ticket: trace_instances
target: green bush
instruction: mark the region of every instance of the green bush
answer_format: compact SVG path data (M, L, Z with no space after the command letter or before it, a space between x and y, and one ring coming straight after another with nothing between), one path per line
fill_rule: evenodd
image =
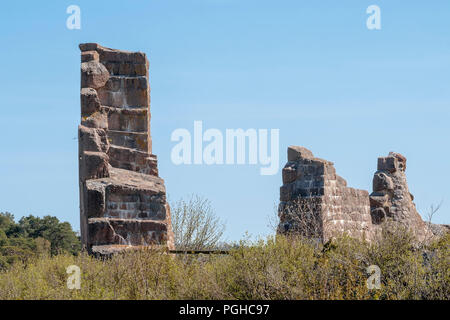
M344 237L323 245L307 239L279 236L254 243L243 242L228 255L173 255L150 249L125 252L104 260L94 258L83 253L77 256L65 253L53 256L35 256L24 263L19 259L7 270L0 273L0 299L440 299L449 300L450 296L449 235L431 244L420 248L413 246L407 233L388 234L380 243L371 244ZM67 279L66 268L71 265L79 266L81 270L81 290L69 290L66 285ZM366 270L369 265L378 265L381 270L381 288L369 290L366 285L368 277Z
M81 248L80 241L68 222L60 222L56 217L46 216L42 218L32 216L24 217L16 223L12 214L7 213L0 213L0 270L3 270L18 261L25 263L30 259L35 257L46 256L50 254L55 255L62 252L67 252L75 255L79 253Z

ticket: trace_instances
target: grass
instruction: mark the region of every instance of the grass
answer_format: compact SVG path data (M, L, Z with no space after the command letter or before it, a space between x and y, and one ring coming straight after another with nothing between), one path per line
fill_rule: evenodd
M323 246L306 239L280 236L255 243L243 243L228 255L193 256L189 255L171 255L153 250L142 250L123 253L106 260L96 259L83 253L77 256L65 254L35 257L25 262L18 262L0 273L0 299L441 299L448 300L450 296L450 236L446 236L438 241L420 248L413 246L409 233L398 233L385 236L383 241L373 245L344 237ZM81 268L81 290L68 290L66 268L72 264ZM377 265L381 271L381 289L369 290L366 283L369 276L365 271L369 265Z

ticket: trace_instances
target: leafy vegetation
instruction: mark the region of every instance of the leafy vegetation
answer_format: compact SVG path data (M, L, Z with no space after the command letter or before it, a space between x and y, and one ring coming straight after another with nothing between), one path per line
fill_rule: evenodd
M380 242L369 243L347 237L343 237L324 244L307 237L293 236L278 236L254 242L248 240L232 245L229 254L197 255L174 255L152 248L126 251L107 259L98 259L80 251L80 242L68 223L61 223L57 218L48 216L41 218L30 216L22 218L17 224L10 213L0 213L0 299L256 299L450 299L450 233L433 242L417 244L407 230L397 229L386 229ZM181 200L173 206L174 228L178 249L190 249L217 248L225 227L214 214L208 201L199 197L193 197L187 201ZM74 265L79 267L81 272L81 289L69 289L67 268ZM380 288L372 289L367 286L369 266L376 266L380 272Z
M172 211L172 224L175 237L175 245L178 250L192 250L213 249L220 246L225 226L216 215L209 200L197 195L191 195L187 201L182 199L171 205Z
M2 212L0 215L0 270L5 269L16 262L26 263L30 259L34 257L41 256L55 255L59 253L66 252L70 254L79 254L81 247L80 242L77 236L68 222L60 222L56 217L48 216L41 218L30 215L22 218L16 223L12 214L8 212Z
M446 299L450 299L450 235L419 249L413 246L409 235L405 231L385 235L385 240L371 245L367 243L344 237L323 245L304 238L278 236L254 243L244 241L228 255L193 256L189 255L172 255L151 249L126 252L104 260L93 258L83 253L77 256L66 254L33 258L25 262L19 259L6 271L0 273L0 299ZM68 290L66 268L71 265L79 266L81 270L81 290ZM369 276L366 271L369 265L377 265L381 271L381 289L368 289L366 282Z

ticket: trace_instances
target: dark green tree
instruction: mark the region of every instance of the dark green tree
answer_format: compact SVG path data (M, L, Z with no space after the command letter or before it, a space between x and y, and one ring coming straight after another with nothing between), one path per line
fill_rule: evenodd
M51 254L54 255L64 251L74 254L77 254L81 248L80 242L76 234L72 229L71 225L67 222L60 222L58 218L48 215L42 218L31 215L20 219L18 224L19 226L19 236L36 239L39 238L43 238L47 240L51 243Z
M0 230L2 230L6 232L8 230L13 226L15 225L14 217L11 213L7 212L0 212Z
M3 231L5 230L0 229L0 248L8 244L8 239L5 232Z

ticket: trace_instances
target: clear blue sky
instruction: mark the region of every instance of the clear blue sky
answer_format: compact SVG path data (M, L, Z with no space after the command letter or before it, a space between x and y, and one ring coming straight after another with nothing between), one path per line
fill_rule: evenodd
M445 200L435 222L450 223L450 147L450 1L337 1L193 0L101 1L17 1L2 2L0 14L1 111L0 122L0 211L11 211L17 218L26 215L54 215L79 229L77 130L80 112L79 102L80 42L97 42L107 47L145 52L149 55L152 93L152 122L153 152L158 155L160 175L165 179L169 197L174 200L192 193L198 193L210 199L218 215L228 222L226 235L229 240L237 240L247 231L253 235L268 234L267 221L278 201L282 167L286 161L287 145L303 145L312 150L316 156L334 161L338 173L346 179L350 186L370 190L377 157L392 151L400 152L408 158L407 176L418 210L424 215L429 206ZM260 176L258 166L176 166L170 162L171 132L178 128L193 129L193 120L202 120L204 128L268 128L280 128L280 170L276 176ZM373 3L381 7L382 30L370 32L366 27L366 8ZM81 30L68 30L66 9L71 3L81 7Z

